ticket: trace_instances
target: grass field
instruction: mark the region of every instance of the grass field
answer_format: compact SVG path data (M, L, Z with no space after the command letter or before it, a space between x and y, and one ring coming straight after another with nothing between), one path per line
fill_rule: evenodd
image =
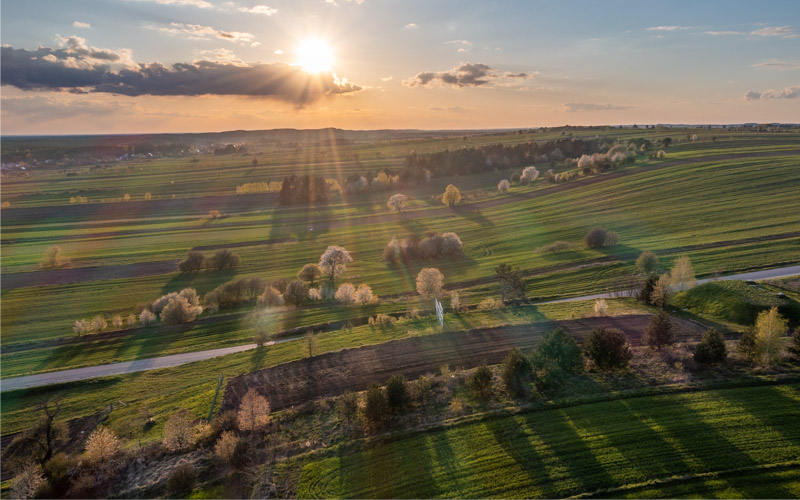
M495 418L375 444L330 449L300 461L302 468L296 493L300 498L327 498L541 497L550 498L581 495L650 497L677 496L796 498L800 491L797 468L800 463L800 385L729 389L615 400ZM392 481L386 481L386 471L392 471ZM652 483L669 479L662 485Z

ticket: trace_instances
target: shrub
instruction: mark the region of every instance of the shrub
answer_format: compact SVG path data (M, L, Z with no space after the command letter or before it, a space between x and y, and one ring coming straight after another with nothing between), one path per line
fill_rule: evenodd
M399 413L405 410L410 400L408 384L405 378L401 375L394 375L387 381L386 388L386 399L389 407L394 413Z
M183 463L177 467L167 480L166 486L168 491L175 495L181 495L189 492L193 489L197 479L197 473L194 466L189 463Z
M135 315L132 313L127 316L126 320L126 324L129 328L135 326L137 320Z
M710 328L704 333L700 343L696 346L693 358L698 364L709 365L724 362L727 357L727 351L723 337L715 328Z
M335 298L340 302L345 305L349 306L355 304L355 287L350 283L343 283L337 290L335 294Z
M336 245L332 245L327 247L326 251L320 256L319 266L328 277L331 283L334 283L336 277L346 270L346 265L352 262L353 260L350 252L343 247Z
M605 316L607 314L608 306L606 300L601 298L596 300L594 305L594 309L595 313L601 316Z
M311 287L313 287L315 281L322 275L322 271L321 267L317 264L306 264L297 274L298 279L309 282Z
M73 326L73 332L77 335L82 335L91 332L92 328L92 324L86 320L82 319L80 320L76 320Z
M164 426L162 442L163 446L173 452L187 448L195 444L195 438L193 426L193 421L190 417L187 411L180 411L170 416Z
M63 267L69 264L69 260L63 257L61 248L55 245L50 247L45 251L43 259L39 266L48 269L54 269Z
M456 186L449 184L446 188L445 192L442 196L442 203L450 207L453 207L461 201L462 197L460 192Z
M316 288L310 288L308 294L309 301L310 300L315 301L319 301L323 299L320 289Z
M269 421L270 405L266 398L258 393L255 389L250 388L242 399L239 406L237 417L238 426L240 430L247 431L255 431L266 425Z
M254 340L258 348L264 347L264 345L268 343L270 338L269 332L263 329L258 329L254 337Z
M584 363L580 347L577 344L574 339L561 328L557 329L543 336L537 343L532 356L532 365L534 369L540 369L546 366L549 361L553 362L558 370L566 374L570 375L582 373L584 369Z
M104 330L107 326L107 322L103 316L97 314L91 321L91 326L94 331L100 332Z
M650 321L644 333L643 340L645 344L658 349L667 345L671 345L674 341L674 335L672 325L668 314L662 308L656 315L652 316Z
M228 309L238 307L244 304L250 304L257 301L259 297L264 293L267 287L263 279L256 277L242 277L224 283L205 295L205 302L208 307L216 310L221 309Z
M600 327L602 328L592 331L584 344L584 352L588 359L592 361L597 368L607 371L626 367L632 356L624 333L619 329Z
M476 395L484 399L488 397L491 391L491 384L493 377L492 371L485 365L476 369L469 378L469 386Z
M787 332L787 320L780 315L777 307L772 307L771 309L763 311L758 315L755 326L756 328L756 351L758 356L764 364L768 366L779 360L781 356L784 342L781 337Z
M235 451L240 439L234 432L228 431L224 431L220 436L214 448L214 454L216 458L225 463L230 463L234 456Z
M99 427L92 432L87 440L85 448L85 456L90 463L100 464L110 461L120 450L120 443L115 433L106 427Z
M383 313L379 313L374 317L369 317L369 324L377 325L386 324L390 324L395 322L398 320L394 317Z
M354 298L356 303L363 305L373 302L375 298L370 287L365 284L360 284L355 292Z
M483 311L499 309L505 306L502 300L492 297L487 297L479 303L477 308L479 311Z
M152 198L152 194L150 192L146 192L144 195L144 200L147 201L151 200Z
M359 398L358 394L350 391L346 391L337 399L337 410L341 419L349 423L352 423L356 421L358 415L359 403Z
M616 245L618 241L618 234L600 227L594 227L584 236L584 243L588 248L595 249Z
M386 421L390 413L390 409L386 395L382 387L376 383L372 383L369 387L366 394L364 413L364 417L371 426L377 429L382 428Z
M659 260L657 256L654 252L650 251L645 251L637 258L636 263L636 267L640 272L648 274L656 272L658 269L659 264Z
M40 465L32 463L28 463L23 467L19 473L11 482L10 497L17 499L25 499L37 497L37 492L47 483L42 473L42 469Z
M440 255L445 256L456 256L461 254L463 246L462 242L457 234L453 232L447 232L442 234L442 238L440 248Z
M498 192L502 193L506 193L510 188L510 184L508 179L503 179L498 183L497 188Z
M423 268L418 274L416 278L416 288L418 293L425 298L431 298L438 297L443 286L444 275L436 268Z
M228 249L220 249L215 252L206 265L209 268L218 271L235 268L239 266L241 261L239 256L230 250Z
M271 286L268 286L264 291L258 298L258 306L263 307L278 307L284 304L284 299L278 290Z
M156 318L156 315L148 309L144 309L139 316L139 321L142 326L148 326L155 322Z
M221 216L221 214L219 210L210 210L209 213L209 218L212 219L219 219Z
M304 302L308 295L308 287L305 282L298 279L290 281L283 295L284 300L289 303L298 306Z
M557 241L550 244L544 246L538 247L535 251L541 254L551 254L564 252L570 250L572 246L569 242L565 241Z
M205 262L205 257L203 253L198 251L189 251L185 259L178 263L178 271L186 273L199 271L203 269Z
M191 305L185 296L181 295L177 295L171 299L163 309L160 315L162 323L167 324L183 324L192 322L200 315L203 309L200 305Z
M513 348L508 354L503 362L501 376L504 384L509 393L513 396L523 396L526 391L526 385L532 373L532 367L531 363L518 348Z
M755 361L757 357L756 336L756 327L748 327L742 333L737 344L737 348L741 355L751 362Z

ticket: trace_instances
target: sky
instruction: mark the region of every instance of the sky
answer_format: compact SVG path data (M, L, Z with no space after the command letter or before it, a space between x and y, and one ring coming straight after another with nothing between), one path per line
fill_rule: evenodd
M187 132L282 128L409 129L476 129L608 124L800 122L800 1L559 1L231 0L3 0L0 6L1 42L0 132L4 135Z

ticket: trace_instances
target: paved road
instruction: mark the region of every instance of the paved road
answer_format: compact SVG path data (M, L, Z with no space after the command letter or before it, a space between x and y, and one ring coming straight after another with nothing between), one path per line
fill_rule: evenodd
M0 380L0 391L6 391L103 377L176 366L254 349L256 344L247 344L238 346L145 359L81 368L10 378ZM800 265L745 273L698 280L698 284L721 280L753 280L774 279L792 276L800 274ZM611 292L542 302L538 304L556 303L617 297L624 295L619 292ZM267 343L270 345L295 340L302 337L288 337Z

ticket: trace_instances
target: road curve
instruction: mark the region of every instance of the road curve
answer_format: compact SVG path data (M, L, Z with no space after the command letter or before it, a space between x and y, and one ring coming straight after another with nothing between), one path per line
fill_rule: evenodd
M0 379L0 392L97 378L171 367L254 349L257 344L246 344L237 346L185 353L145 359L37 374L26 376ZM697 280L698 284L721 280L754 280L775 279L800 275L800 265ZM611 292L549 301L537 302L537 304L561 303L624 296L625 292ZM272 345L302 338L298 336L278 339L267 344Z

